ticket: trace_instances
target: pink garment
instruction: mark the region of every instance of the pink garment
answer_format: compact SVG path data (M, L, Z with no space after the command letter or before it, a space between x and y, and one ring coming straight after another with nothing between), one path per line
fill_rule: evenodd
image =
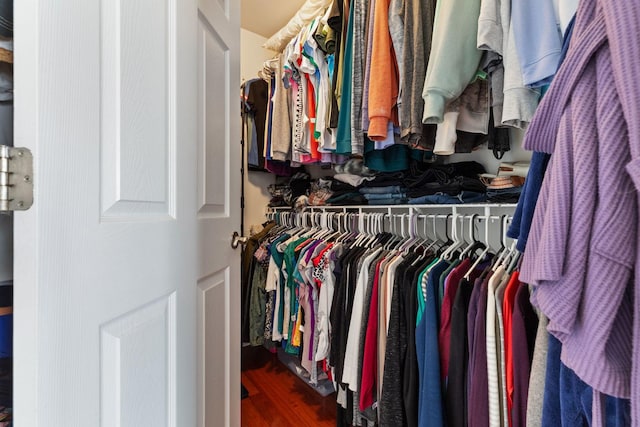
M445 290L441 310L441 314L439 336L439 349L440 359L441 379L445 379L448 373L450 350L451 314L451 312L460 281L461 281L471 265L471 261L467 258L462 261L458 266L451 271L445 280Z

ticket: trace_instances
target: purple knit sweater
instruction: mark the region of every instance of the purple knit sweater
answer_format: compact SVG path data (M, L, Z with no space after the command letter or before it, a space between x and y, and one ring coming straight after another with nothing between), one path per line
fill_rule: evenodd
M520 279L535 286L532 301L550 318L548 329L563 343L562 359L579 377L596 390L616 397L631 398L633 426L640 426L640 286L640 263L638 215L638 192L640 188L640 8L637 1L603 0L581 0L569 51L548 92L541 103L525 137L525 148L553 154L542 188L522 266Z

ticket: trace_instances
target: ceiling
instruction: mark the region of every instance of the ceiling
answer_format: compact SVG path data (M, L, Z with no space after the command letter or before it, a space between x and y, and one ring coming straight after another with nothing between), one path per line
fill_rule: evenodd
M248 30L268 38L274 34L284 26L298 10L305 0L241 0L241 27Z

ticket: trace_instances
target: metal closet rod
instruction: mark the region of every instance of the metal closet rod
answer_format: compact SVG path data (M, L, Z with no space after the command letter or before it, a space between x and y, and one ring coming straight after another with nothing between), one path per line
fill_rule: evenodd
M268 219L275 219L278 214L283 215L286 221L292 221L303 227L312 227L320 225L325 217L324 221L339 219L351 221L351 226L358 230L366 230L367 224L374 219L380 219L394 229L398 226L402 232L406 225L407 229L416 229L418 221L424 220L426 228L426 219L433 219L433 227L436 228L436 219L445 219L445 229L451 229L452 235L457 235L459 221L461 231L465 229L465 220L471 219L473 223L477 220L484 230L484 236L495 235L491 231L496 221L500 220L500 240L504 246L507 239L506 231L514 213L516 204L462 204L460 205L403 205L381 206L366 205L362 206L341 206L307 207L302 210L296 211L289 208L268 208L266 215Z
M477 209L481 208L498 209L514 209L518 204L493 204L481 203L479 204L441 204L413 205L409 204L397 205L361 205L339 206L307 206L298 212L311 211L341 211L345 212L362 211L399 210L448 209ZM292 207L286 206L284 207L268 207L266 211L292 211Z
M505 220L510 221L513 216L509 214L495 215L485 215L474 213L459 213L439 214L417 213L397 213L375 212L364 212L360 213L354 212L301 212L289 211L283 212L271 211L266 213L267 219L275 219L278 214L282 215L286 218L301 220L303 224L315 225L319 224L319 219L324 215L328 213L333 220L335 215L341 217L345 216L353 218L364 217L378 218L380 217L385 220L402 220L415 221L430 219L444 219L449 220L453 223L459 220L466 220L471 219L480 222L484 220L492 221L499 220Z
M350 206L309 206L299 211L295 211L288 207L271 208L267 208L267 214L279 212L304 213L327 213L332 212L337 213L362 215L372 213L385 213L389 218L404 215L408 215L412 217L427 214L434 211L441 215L443 211L451 212L447 216L453 215L454 219L460 215L466 215L475 214L486 219L495 219L503 217L506 214L511 216L516 208L516 204L461 204L457 205L392 205L380 206L372 205ZM497 217L493 214L497 212L501 214Z

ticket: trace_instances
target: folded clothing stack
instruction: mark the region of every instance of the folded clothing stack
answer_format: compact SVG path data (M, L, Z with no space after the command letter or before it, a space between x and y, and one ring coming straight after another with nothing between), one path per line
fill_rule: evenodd
M413 165L404 181L406 186L410 204L446 204L479 203L486 201L486 188L477 176L485 172L484 166L476 162L470 161L439 165L422 165L417 163Z
M272 196L269 207L286 206L301 208L307 206L346 205L448 204L481 203L485 202L500 203L516 203L521 193L525 178L517 175L501 175L507 172L515 173L521 170L526 173L526 167L518 164L502 164L499 176L486 174L483 165L473 161L444 164L413 163L408 170L397 172L375 172L365 167L359 159L352 159L344 165L335 167L337 173L333 176L311 181L309 174L298 172L286 183L270 185L269 190Z
M305 205L307 204L306 199L310 189L311 183L310 175L302 172L298 172L291 177L287 183L272 184L268 188L271 198L269 205L271 207L296 206L300 204L298 199L302 197Z
M335 205L357 205L366 204L366 200L360 194L356 186L328 177L319 179L311 183L311 191L309 195L308 204L312 206Z
M327 200L333 196L333 192L331 190L331 180L320 179L319 180L311 182L310 193L308 197L308 204L312 206L323 206L327 204Z
M284 198L285 193L287 192L289 187L288 184L272 184L268 186L268 190L271 197L268 207L283 207L288 205Z
M406 176L406 172L383 172L376 175L373 179L369 179L363 183L359 191L367 200L369 205L389 205L406 204L408 200L405 183Z
M360 188L359 191L368 202L371 205L388 205L403 204L407 203L408 199L406 195L406 188L400 185L384 185L382 186L369 186Z
M326 180L330 180L330 188L332 192L332 196L327 201L327 205L359 205L368 204L365 198L359 193L358 189L362 181L363 177L356 175L344 173L334 175L332 178L325 178Z
M490 178L484 177L484 182L486 183L487 193L487 201L494 203L517 203L520 197L524 183L524 178L517 176L496 176L498 177Z
M483 203L487 201L487 195L485 192L463 191L456 195L451 195L444 193L438 193L431 195L427 195L410 199L408 203L411 204L455 204L478 203Z

